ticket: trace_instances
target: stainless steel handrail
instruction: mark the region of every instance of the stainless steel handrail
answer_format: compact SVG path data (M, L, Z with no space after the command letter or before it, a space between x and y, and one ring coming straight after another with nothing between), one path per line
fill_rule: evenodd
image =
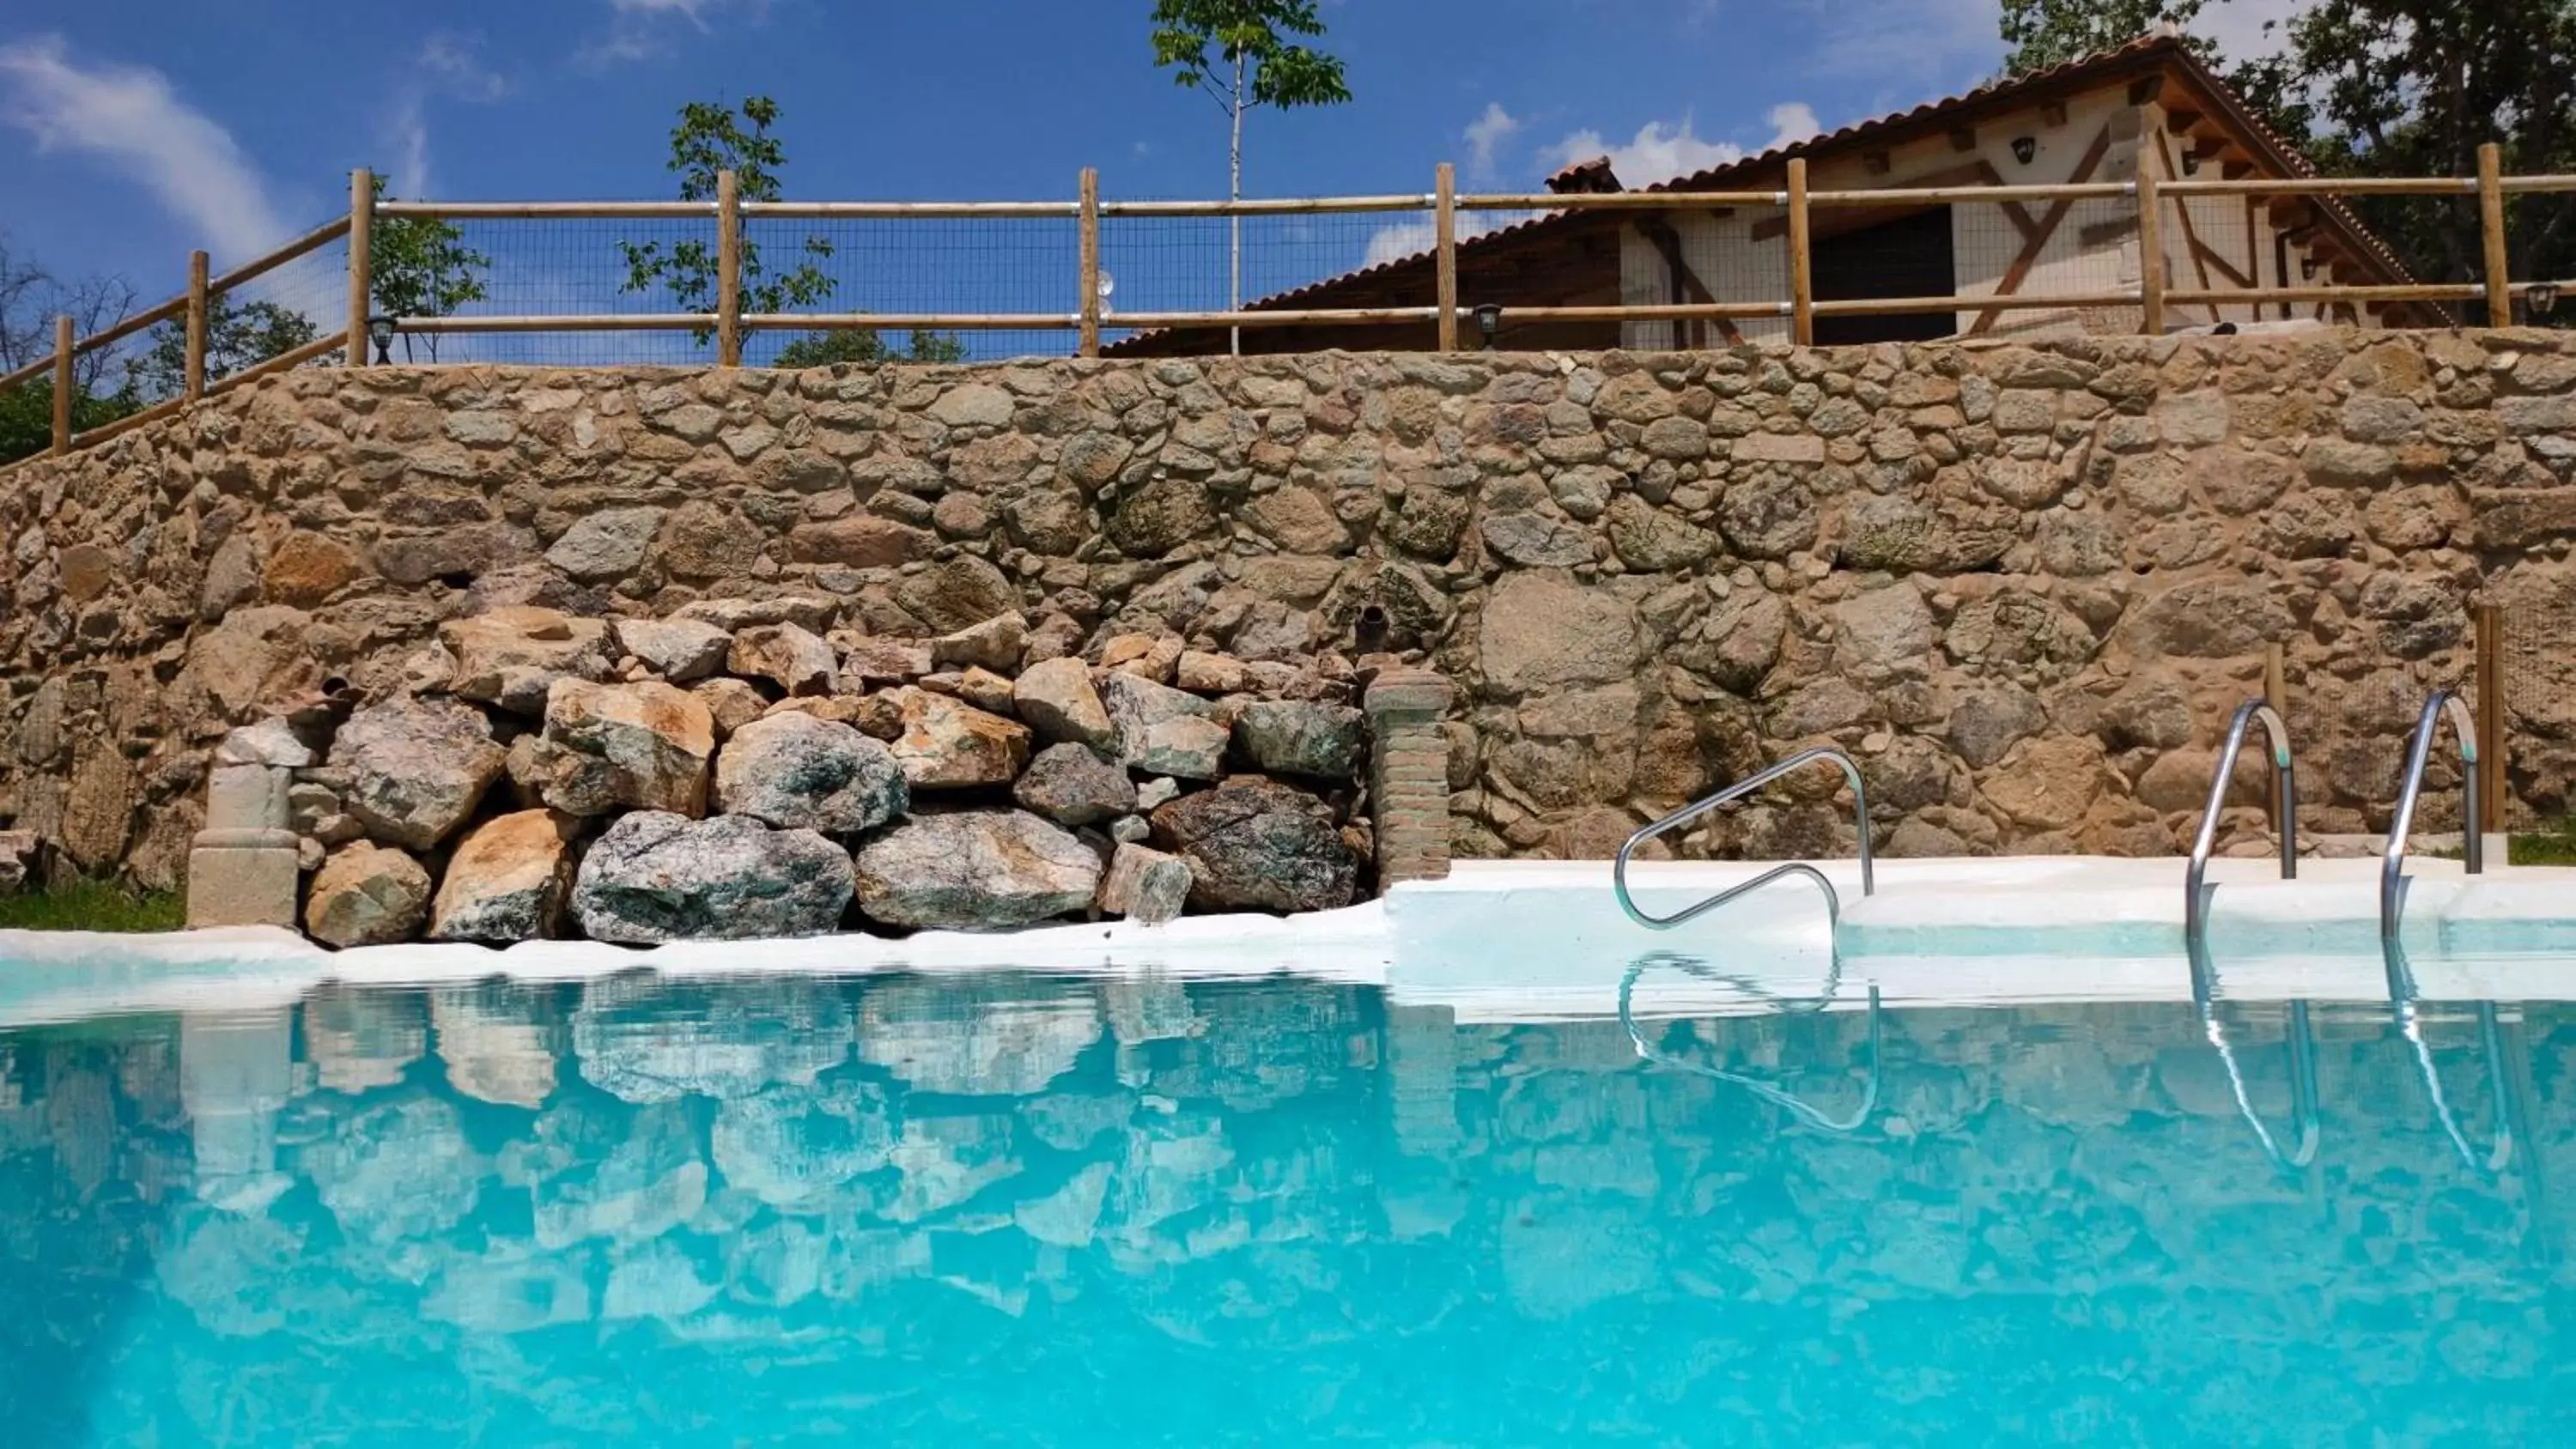
M1618 997L1618 1017L1641 1061L1736 1085L1824 1132L1843 1135L1857 1131L1873 1112L1880 1093L1883 1050L1880 989L1873 983L1868 989L1868 1037L1870 1061L1861 1104L1847 1119L1837 1120L1779 1088L1746 1075L1674 1056L1649 1045L1634 1016L1632 998L1636 983L1646 970L1662 965L1700 978L1716 980L1770 1000L1769 993L1736 977L1712 971L1702 961L1658 951L1633 962L1623 978ZM1807 1010L1821 1010L1831 995L1826 998Z
M2296 878L2296 789L2290 740L2283 718L2265 700L2245 702L2234 714L2221 751L2187 869L2185 926L2187 940L2199 940L2206 927L2205 879L2208 862L2214 846L2219 815L2250 722L2260 719L2269 741L2275 778L2275 805L2280 821L2281 879Z
M2425 702L2413 737L2397 805L2384 853L2380 890L2380 931L2392 998L2411 999L2411 984L2403 982L2404 960L2396 945L2399 939L2403 870L2407 844L2438 724L2446 713L2457 737L2463 778L2463 856L2466 874L2481 874L2483 869L2483 839L2480 831L2481 803L2475 721L2468 707L2452 690L2436 689Z
M1830 881L1815 867L1795 861L1775 868L1672 915L1659 917L1645 912L1634 901L1624 876L1634 852L1644 843L1700 817L1800 767L1826 759L1840 766L1854 795L1860 871L1864 897L1874 893L1874 877L1868 808L1862 775L1856 763L1841 749L1823 745L1805 750L1637 830L1621 846L1614 861L1614 887L1623 910L1634 922L1652 929L1670 929L1783 877L1800 874L1813 880L1824 893L1831 917L1838 923L1840 899Z
M2511 1160L2514 1139L2511 1122L2509 1088L2504 1076L2501 1036L2495 1004L2491 1001L2476 1002L2482 1052L2486 1059L2490 1089L2496 1103L2495 1131L2491 1146L2483 1161L2473 1150L2451 1107L2440 1080L2429 1044L2424 1035L2416 1001L2410 997L2393 1002L2401 1033L2409 1043L2437 1122L2465 1166L2491 1175L2501 1171Z

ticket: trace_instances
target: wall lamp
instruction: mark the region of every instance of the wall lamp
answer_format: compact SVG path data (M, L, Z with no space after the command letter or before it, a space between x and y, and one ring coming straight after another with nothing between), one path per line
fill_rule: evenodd
M1475 307L1472 314L1485 350L1493 350L1502 319L1503 309L1499 304L1487 303Z
M2037 146L2035 137L2027 135L2014 137L2010 143L2012 153L2019 164L2030 165L2035 158Z
M391 365L390 345L396 330L396 318L383 315L373 315L368 318L366 323L367 333L375 351L375 362L379 365Z

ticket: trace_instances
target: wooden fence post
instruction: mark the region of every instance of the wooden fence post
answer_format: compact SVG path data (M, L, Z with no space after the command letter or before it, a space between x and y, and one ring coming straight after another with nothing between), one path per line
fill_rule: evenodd
M348 238L348 271L347 366L361 369L368 364L369 320L371 313L371 228L375 194L373 174L365 167L351 172L350 223Z
M2264 697L2269 706L2286 720L2289 714L2286 689L2286 664L2284 647L2275 641L2266 645L2264 664ZM2276 789L2267 794L2267 811L2273 831L2278 832L2285 828L2279 814L2280 792Z
M182 388L183 398L192 401L202 397L204 391L209 299L209 254L202 249L191 253L184 331L185 343Z
M741 290L739 197L736 173L729 169L718 172L717 218L718 222L718 360L720 366L735 367L741 363Z
M1435 243L1437 255L1437 302L1436 349L1443 354L1458 351L1458 283L1455 218L1455 172L1453 163L1442 162L1437 167L1435 195Z
M1099 356L1102 307L1099 285L1100 274L1098 174L1096 168L1083 168L1079 180L1080 325L1078 355L1088 358Z
M2508 250L2501 179L2501 157L2499 144L2491 142L2481 145L2477 155L2477 179L2488 325L2500 328L2513 324Z
M2136 178L2137 224L2140 264L2140 295L2142 310L2142 332L2149 336L2162 336L2166 327L2165 305L2166 271L2162 248L2159 182L2148 158L2142 153Z
M57 455L68 453L71 443L75 384L75 324L71 315L63 314L56 317L53 374L51 452Z
M1800 156L1787 162L1787 240L1791 288L1791 309L1793 340L1799 346L1813 345L1814 337L1814 303L1811 266L1811 240L1806 159Z
M2506 828L2506 753L2508 701L2504 677L2504 629L2502 609L2494 604L2480 604L2475 611L2476 723L2483 819L2477 824L2480 831L2492 833Z

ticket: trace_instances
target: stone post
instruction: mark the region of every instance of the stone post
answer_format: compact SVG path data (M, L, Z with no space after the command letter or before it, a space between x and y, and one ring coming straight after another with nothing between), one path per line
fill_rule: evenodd
M1392 668L1377 675L1362 697L1371 740L1369 795L1372 802L1380 894L1402 881L1443 879L1449 874L1450 828L1448 808L1447 741L1439 725L1452 699L1451 685L1435 671Z
M190 928L250 925L296 926L300 868L297 837L287 826L290 769L275 764L219 762L208 776L206 827L195 836L189 856L187 888L187 923Z

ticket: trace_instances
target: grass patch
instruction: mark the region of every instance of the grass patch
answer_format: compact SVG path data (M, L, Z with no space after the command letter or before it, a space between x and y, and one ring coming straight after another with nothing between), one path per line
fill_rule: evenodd
M2516 865L2552 866L2576 866L2576 817L2538 831L2518 834L2511 838L2509 846L2509 863Z
M78 880L63 886L0 898L0 929L129 933L175 931L183 928L185 915L184 899L176 892L138 892L107 881Z

